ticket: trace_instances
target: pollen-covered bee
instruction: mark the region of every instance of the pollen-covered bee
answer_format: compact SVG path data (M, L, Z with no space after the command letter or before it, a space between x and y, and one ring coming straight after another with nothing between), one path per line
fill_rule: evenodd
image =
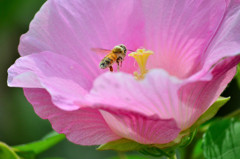
M111 50L104 49L98 48L92 48L92 51L100 53L105 53L107 54L101 61L99 65L100 68L103 69L109 68L111 72L113 72L113 68L112 65L116 62L118 66L118 71L119 69L119 67L122 66L122 63L126 55L127 51L126 46L122 44L116 46Z

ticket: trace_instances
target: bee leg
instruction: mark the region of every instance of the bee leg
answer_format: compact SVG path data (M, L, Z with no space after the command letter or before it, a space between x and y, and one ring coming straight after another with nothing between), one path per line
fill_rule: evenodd
M120 57L116 60L118 67L117 66L118 70L119 72L119 67L122 67L122 58Z
M110 66L109 67L110 72L113 72L113 68L114 67Z
M119 62L120 61L116 60L117 66L117 70L119 73Z

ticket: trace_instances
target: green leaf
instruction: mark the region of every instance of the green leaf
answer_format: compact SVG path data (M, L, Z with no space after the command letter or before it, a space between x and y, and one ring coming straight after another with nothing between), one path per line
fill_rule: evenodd
M148 155L156 157L160 157L165 156L169 157L175 154L173 153L176 151L171 150L167 151L169 150L160 149L156 147L148 147L141 149L139 152L145 155Z
M15 149L16 154L22 158L27 159L35 159L36 156L34 152L32 151L25 151L27 152L23 151L19 151Z
M98 150L107 150L124 151L137 151L145 147L146 147L146 146L131 140L125 139L121 139L113 141L112 141L105 144L100 145L97 149Z
M233 119L227 119L219 121L217 121L211 125L203 137L203 152L206 159L239 159L240 155L240 120L235 119L231 118Z
M192 128L196 128L197 127L208 120L214 117L217 113L220 108L226 103L230 100L230 97L224 98L226 97L219 97L215 103L211 106L209 108L204 114L199 117L199 118L192 127Z
M131 140L125 139L120 139L118 140L117 140L101 145L96 149L99 150L114 150L119 152L132 151L138 151L143 154L146 155L148 155L156 157L167 156L171 156L172 154L172 149L169 150L165 149L161 149L153 146L156 146L154 145L145 145L135 142Z
M20 159L17 155L9 146L2 142L0 142L0 159Z
M42 152L49 149L50 148L58 143L64 139L65 139L65 135L63 134L59 134L55 132L51 132L51 133L44 137L42 140L26 144L22 145L15 146L13 147L17 153L22 154L29 154L34 153L34 155L40 154Z

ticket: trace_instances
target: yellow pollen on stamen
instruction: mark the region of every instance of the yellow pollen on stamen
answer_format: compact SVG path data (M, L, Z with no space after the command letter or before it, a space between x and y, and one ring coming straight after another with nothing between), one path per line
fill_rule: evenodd
M127 55L133 57L137 62L140 69L140 73L136 72L134 72L134 75L137 80L139 80L144 79L145 75L148 71L146 68L147 61L150 55L154 54L153 53L152 51L143 49L137 49L136 52L133 52Z

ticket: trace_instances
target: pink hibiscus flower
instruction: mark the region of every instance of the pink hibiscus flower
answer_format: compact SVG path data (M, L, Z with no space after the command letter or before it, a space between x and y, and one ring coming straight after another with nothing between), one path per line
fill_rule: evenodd
M144 144L163 144L173 141L180 132L192 126L197 119L213 104L233 77L236 71L236 66L240 60L239 54L240 50L240 0L234 0L180 0L103 0L99 1L93 0L48 0L42 7L31 23L29 31L21 37L19 48L21 57L8 70L9 75L8 86L24 88L25 96L33 106L36 112L41 118L49 120L56 131L65 134L70 141L83 145L96 145L123 138L129 139ZM91 48L103 48L110 49L119 44L124 44L127 48L138 51L126 56L120 71L111 72L99 68L101 57L92 52ZM138 69L134 57L138 62L141 72L135 73Z

